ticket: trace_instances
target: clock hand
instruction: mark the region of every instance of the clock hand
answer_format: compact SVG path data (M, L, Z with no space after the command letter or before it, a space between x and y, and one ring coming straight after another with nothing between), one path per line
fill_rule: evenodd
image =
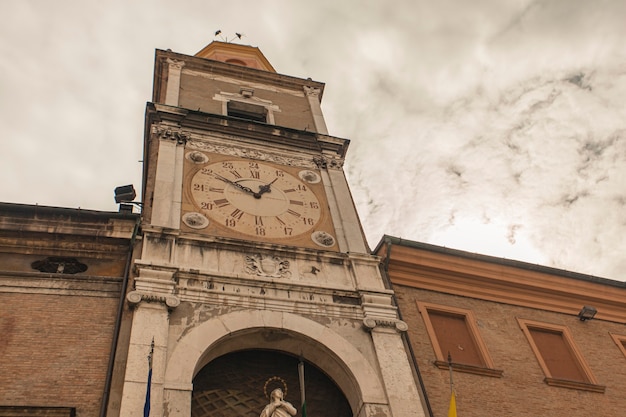
M267 192L271 192L271 184L272 184L279 178L275 178L274 180L267 184L259 186L259 192L255 193L254 196L256 198L260 198L262 194L266 193Z
M252 189L249 188L222 176L214 173L215 178L216 178L229 184L232 185L237 188L246 193L254 195L256 197L257 192L256 194Z

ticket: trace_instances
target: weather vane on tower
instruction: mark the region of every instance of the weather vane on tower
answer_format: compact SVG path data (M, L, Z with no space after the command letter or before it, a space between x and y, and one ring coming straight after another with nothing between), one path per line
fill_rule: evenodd
M243 36L246 36L244 34L240 33L235 33L235 36L229 40L228 38L223 35L222 36L222 31L218 29L215 33L215 37L219 37L224 42L230 43L237 38L237 39L241 40Z

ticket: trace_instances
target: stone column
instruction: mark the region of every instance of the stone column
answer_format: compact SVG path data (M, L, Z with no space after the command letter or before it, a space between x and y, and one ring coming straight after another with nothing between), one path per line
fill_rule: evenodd
M130 292L127 296L127 300L134 308L125 377L120 408L120 416L129 417L142 417L146 398L149 363L148 358L150 354L152 341L154 341L154 350L152 358L151 409L151 416L163 416L163 384L166 364L169 328L169 311L179 305L180 301L175 296L164 294L159 289L169 290L173 285L173 273L169 271L154 271L145 269L140 271L140 275L137 279L136 286L139 290Z
M168 76L165 100L166 105L178 107L179 105L180 84L182 69L185 64L185 61L179 61L168 58L167 61L169 67L168 70Z
M159 140L159 148L152 205L152 212L151 225L175 229L180 228L180 220L182 200L182 186L184 151L187 135L174 129L170 129L165 126L159 126L153 128Z
M321 90L318 88L304 86L304 91L307 97L313 117L316 130L316 132L321 134L328 135L328 131L321 109L321 105L320 96Z
M406 323L397 319L395 308L392 304L389 296L368 294L363 297L365 316L363 323L366 330L370 331L379 364L389 403L393 417L424 417L425 413L406 350L400 333L407 331L408 327Z
M331 214L337 234L337 240L341 251L345 252L367 254L368 250L354 203L344 174L342 169L343 165L343 160L339 158L335 158L328 156L315 158L315 162L321 171L329 202Z

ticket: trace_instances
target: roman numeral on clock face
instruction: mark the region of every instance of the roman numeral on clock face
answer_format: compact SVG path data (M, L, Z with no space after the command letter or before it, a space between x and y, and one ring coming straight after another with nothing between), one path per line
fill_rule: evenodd
M301 214L293 210L289 209L288 208L287 213L288 213L296 217L301 217Z
M239 209L235 209L230 215L232 217L239 220L241 219L244 213L243 211Z
M230 202L226 199L216 199L218 200L214 200L214 204L218 207L220 208L226 206L230 204Z
M207 233L223 233L227 236L235 236L247 235L257 240L266 239L271 242L280 242L285 238L290 238L289 242L306 243L316 225L321 221L324 213L317 193L323 193L321 186L307 183L302 178L306 170L290 167L283 169L277 164L245 158L234 157L230 160L216 155L204 168L196 171L188 183L189 190L196 206L211 222Z

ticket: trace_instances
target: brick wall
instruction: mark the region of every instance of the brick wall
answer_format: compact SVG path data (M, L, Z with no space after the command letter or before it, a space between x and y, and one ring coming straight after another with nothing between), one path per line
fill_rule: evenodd
M394 285L403 318L409 325L409 335L435 417L446 417L450 397L449 382L449 372L433 366L435 355L423 321L416 305L416 300L472 310L476 318L478 328L496 368L503 370L503 376L499 378L455 372L454 379L457 396L457 414L464 417L505 416L525 417L536 416L567 417L586 416L620 416L626 407L626 398L623 394L623 388L626 384L626 359L611 337L608 332L626 335L626 325L597 320L582 322L575 316L475 299ZM517 317L567 326L599 384L607 387L604 393L549 386L544 382L544 375L517 321Z
M42 294L0 293L0 370L0 405L21 406L76 407L78 417L97 416L100 408L115 321L118 299L112 298Z

